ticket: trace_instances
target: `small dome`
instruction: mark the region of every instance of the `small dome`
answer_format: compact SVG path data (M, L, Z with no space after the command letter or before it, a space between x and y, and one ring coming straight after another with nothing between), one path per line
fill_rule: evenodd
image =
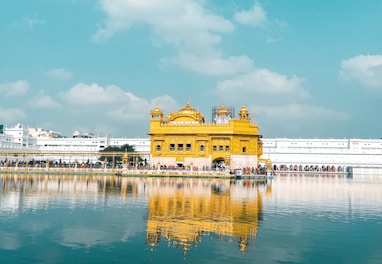
M239 118L242 119L249 119L249 114L247 109L245 105L242 105L242 106L239 112Z
M222 106L217 110L217 114L220 116L229 116L229 111L225 106L223 103Z
M248 114L248 111L245 105L242 105L241 110L240 108L240 113L243 113Z
M162 113L162 111L157 105L152 111L152 113Z
M150 113L152 117L161 117L163 116L163 112L157 105Z

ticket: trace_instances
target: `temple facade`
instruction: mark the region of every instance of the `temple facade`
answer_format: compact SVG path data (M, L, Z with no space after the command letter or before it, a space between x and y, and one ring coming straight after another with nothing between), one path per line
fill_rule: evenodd
M256 167L259 159L262 154L262 137L259 133L259 129L255 121L251 121L249 113L245 105L240 108L237 118L234 117L234 109L223 104L219 107L214 107L212 111L212 123L206 123L203 114L191 107L190 103L188 100L186 105L177 112L171 112L166 116L158 106L151 110L150 115L150 129L149 133L151 142L150 155L150 161L151 165L165 166L188 167L192 169L213 168L224 170L225 169L240 169L246 167Z

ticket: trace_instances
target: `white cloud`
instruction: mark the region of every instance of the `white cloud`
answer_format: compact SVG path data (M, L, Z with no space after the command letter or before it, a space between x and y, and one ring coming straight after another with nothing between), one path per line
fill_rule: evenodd
M108 17L103 26L94 36L94 40L103 40L109 38L118 31L130 28L133 24L140 23L148 24L154 28L155 32L159 34L164 40L177 45L184 45L191 44L201 46L215 44L220 41L220 37L212 32L229 32L233 30L233 26L231 22L219 16L207 12L197 1L189 0L142 0L138 1L134 0L101 0L102 9L107 13Z
M155 46L158 46L158 39L166 44L174 46L178 50L178 55L173 58L165 58L161 61L167 64L175 64L187 69L202 73L215 75L235 72L239 72L251 65L252 61L245 56L233 56L225 58L216 46L221 43L221 34L232 32L234 28L233 24L228 20L221 16L211 13L202 6L202 2L193 0L101 0L101 6L108 16L102 26L93 37L93 40L98 41L106 40L119 31L129 29L134 25L139 25L143 24L151 27L156 40Z
M0 106L0 118L1 122L6 124L8 123L19 122L26 117L25 113L20 109L16 108L1 108Z
M352 58L342 61L340 75L343 79L355 81L366 87L381 90L382 92L382 55L359 55Z
M190 69L194 71L210 75L214 75L233 74L246 72L253 68L253 61L246 56L232 56L225 59L218 55L214 57L210 56L198 56L194 54L188 53L180 53L177 58L167 59L163 59L162 63L166 64L170 63L180 65L181 67Z
M61 97L66 101L72 104L83 105L93 105L108 104L117 102L123 100L124 94L123 90L116 86L111 85L106 87L102 87L95 83L89 85L84 83L78 83L69 90L69 91L61 93Z
M63 68L58 68L56 69L51 69L46 72L46 75L49 77L53 79L60 80L67 80L71 79L73 73Z
M34 108L45 108L50 109L57 108L61 107L61 104L55 100L50 96L46 95L39 95L34 97L30 100L29 101L29 105Z
M79 83L69 89L59 93L59 97L61 106L58 110L65 109L65 111L60 111L61 120L59 124L62 127L55 126L54 129L66 135L73 133L67 129L71 126L73 130L89 131L99 135L108 135L119 136L128 134L133 135L142 136L142 129L148 130L148 120L150 116L150 112L155 106L159 106L167 114L170 110L179 109L178 105L174 99L166 94L150 98L142 98L131 92L114 85L103 86L96 83L91 84ZM59 113L53 109L45 116L45 120L49 114L53 119Z
M266 24L268 19L267 20L267 15L265 11L262 6L258 3L254 3L254 4L251 9L246 11L242 11L235 13L234 18L236 21L242 24L247 25L258 26L262 26Z
M260 127L262 132L267 137L281 136L284 137L300 137L305 134L310 134L316 136L334 137L337 128L341 127L349 121L353 117L348 113L339 111L329 107L328 108L316 105L312 105L307 103L296 103L288 101L282 104L268 104L265 102L255 105Z
M139 97L130 92L126 92L119 87L111 85L109 86L103 87L97 84L89 84L79 83L72 87L69 91L61 93L63 100L71 104L71 111L79 113L84 112L90 112L99 116L105 116L109 119L121 121L142 120L146 120L149 115L149 111L157 105L163 105L167 108L176 107L177 105L175 101L172 97L165 95L149 100Z
M166 113L173 109L177 109L178 105L175 100L171 97L167 95L160 96L153 99L149 100L142 98L136 96L131 93L126 93L126 103L121 104L117 107L113 109L108 113L109 117L119 121L128 120L147 120L150 112L155 106L158 106Z
M11 83L0 83L0 94L5 97L10 97L23 95L27 94L27 93L29 89L29 83L26 81L22 80L18 80L18 81Z
M265 106L265 105L257 107L258 112L262 115L264 119L279 120L283 120L287 122L291 120L305 121L308 120L312 121L317 122L321 120L334 120L345 121L350 119L350 116L346 113L337 111L333 109L324 107L305 104L292 103L284 105L273 105Z
M149 107L149 103L146 99L142 98L140 98L129 92L124 93L124 103L119 104L119 105L112 109L108 112L109 117L114 119L117 120L141 120L146 118L147 119L149 113L148 109ZM147 111L143 111L143 109L147 109Z
M253 120L255 111L258 122L260 116L260 127L272 128L266 134L278 135L278 131L283 131L284 135L293 136L301 135L302 131L309 131L306 133L314 133L321 129L321 132L331 134L323 129L328 124L338 125L351 119L351 116L347 113L339 111L333 108L329 108L316 105L310 103L311 96L304 86L305 82L304 79L294 76L287 76L262 68L258 69L253 69L250 73L240 75L236 77L219 82L214 90L210 91L215 99L219 100L230 106L246 105L250 113L252 121ZM319 127L315 128L316 127L319 123Z
M242 100L246 101L249 98L259 99L257 101L266 100L273 103L279 97L281 101L287 98L295 100L303 100L309 98L310 96L303 86L303 79L295 76L290 77L274 72L272 72L267 69L253 69L250 73L241 75L234 78L225 80L218 83L216 88L213 93L217 94L224 99L231 100ZM232 94L236 94L233 99Z

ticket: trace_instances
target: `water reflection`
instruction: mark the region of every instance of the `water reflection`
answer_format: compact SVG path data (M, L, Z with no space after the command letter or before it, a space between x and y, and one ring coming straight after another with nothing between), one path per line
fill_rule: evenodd
M244 180L238 181L212 179L148 178L138 178L47 175L0 175L0 253L2 263L55 263L97 263L122 262L129 260L134 263L324 263L382 263L379 241L382 236L382 183L380 175L355 177L351 179L338 175L318 175L291 174L284 176L277 176L268 183Z
M261 218L262 212L262 195L259 188L261 183L253 181L240 181L236 182L224 181L215 181L209 182L194 180L170 181L163 184L150 186L151 191L149 195L148 208L147 233L147 243L152 246L156 246L163 238L168 245L181 248L186 253L192 247L200 243L204 236L208 236L211 238L223 239L236 238L239 250L244 254L247 250L248 245L250 238L255 239Z
M358 177L353 179L338 175L332 175L325 177L309 176L301 175L292 175L285 177L276 177L272 183L272 196L269 196L269 200L267 204L269 210L274 210L271 205L277 206L280 210L279 213L292 214L310 214L316 217L329 217L335 219L349 219L354 217L365 218L382 216L382 198L381 185L382 181L379 180L379 176L373 176L373 181L368 177Z
M206 237L219 240L225 240L236 243L238 251L245 255L250 243L254 245L260 222L262 218L263 204L262 200L264 194L270 194L270 188L264 183L251 180L235 181L214 179L146 178L104 177L55 175L1 175L0 191L0 214L16 217L27 211L46 210L51 210L55 208L64 208L74 210L78 208L107 208L111 206L123 208L126 203L146 209L146 244L153 248L161 244L180 249L185 255L192 247L196 247ZM107 214L84 223L82 219L72 218L61 227L61 231L55 233L54 238L61 245L72 248L91 247L102 244L110 244L117 241L126 241L126 237L141 229L142 225L139 219L134 219L122 209L120 214L114 212L112 216ZM8 246L17 247L18 243L15 234L5 234ZM49 220L41 219L42 228L53 228ZM126 219L130 219L124 231L121 224L126 224ZM33 228L37 223L29 223L29 228ZM32 232L43 232L36 229ZM61 221L69 217L65 215ZM106 226L96 227L106 223Z

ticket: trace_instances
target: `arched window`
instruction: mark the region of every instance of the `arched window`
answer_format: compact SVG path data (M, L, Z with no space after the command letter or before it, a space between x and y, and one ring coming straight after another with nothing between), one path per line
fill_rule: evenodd
M160 145L156 145L156 151L160 151L161 150L161 146Z
M200 145L200 151L204 151L205 149L204 145Z

